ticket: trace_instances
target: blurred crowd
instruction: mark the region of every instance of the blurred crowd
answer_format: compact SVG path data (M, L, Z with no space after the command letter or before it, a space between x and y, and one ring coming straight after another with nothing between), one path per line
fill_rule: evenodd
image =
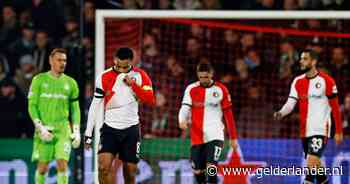
M242 1L222 0L102 0L97 3L99 8L141 9L176 9L180 10L182 9L221 10L219 9L228 10L332 10L349 10L349 2L345 0L246 0Z
M229 88L234 104L233 108L238 129L239 136L243 138L266 138L281 137L296 138L299 134L299 124L297 111L280 122L272 120L272 113L280 108L285 102L288 96L292 79L300 74L299 65L300 50L307 48L314 49L320 54L321 58L318 64L320 69L328 73L335 78L339 91L340 102L344 118L343 124L346 135L349 135L350 81L350 64L348 58L349 45L350 39L340 38L321 37L316 34L312 37L288 35L288 31L283 34L240 31L222 28L222 22L216 22L217 27L213 24L202 24L184 25L175 21L170 23L162 20L145 20L142 25L144 30L141 66L151 74L157 94L157 108L150 109L144 108L144 132L146 137L163 137L186 136L177 129L177 114L186 85L196 80L195 67L199 61L207 60L213 63L216 71L216 79L224 83Z
M155 108L141 107L141 118L144 138L187 136L185 132L180 132L177 126L177 116L185 86L196 79L195 66L200 60L208 60L214 64L216 71L216 78L228 86L234 103L233 107L240 137L260 138L265 137L285 137L294 138L298 136L298 115L294 113L282 122L272 121L272 112L282 106L288 96L291 80L299 73L299 51L305 47L315 49L321 56L320 68L335 77L340 93L341 109L343 113L343 126L349 137L350 129L350 70L348 58L350 39L324 37L320 36L310 37L293 36L286 34L251 32L205 26L200 24L184 25L177 23L162 22L161 20L144 20L141 26L142 31L141 46L141 60L138 64L150 74L156 90L157 103ZM26 96L29 90L31 80L35 74L49 70L48 55L53 47L62 47L68 49L68 60L66 73L78 80L82 98L82 109L86 113L93 95L94 85L94 40L95 8L164 9L202 9L297 10L310 9L314 10L335 9L346 9L349 1L333 0L259 0L238 1L220 0L104 0L95 1L85 0L80 17L79 0L15 0L11 1L0 1L1 14L0 21L0 122L4 125L0 132L0 137L32 137L33 127L27 111ZM301 29L324 30L339 32L348 32L349 21L341 20L296 20L281 22L269 21L243 22L258 25L276 25Z
M94 77L94 50L93 50L95 10L93 1L85 1L83 8L83 17L81 21L79 18L79 8L75 1L54 1L50 0L6 1L0 1L0 10L1 14L0 19L0 87L1 91L0 102L0 122L7 125L0 132L1 137L31 137L33 133L33 127L27 111L27 102L26 98L32 78L39 72L47 71L50 67L48 61L49 55L53 47L62 47L68 50L68 61L66 69L67 74L77 79L82 88L86 78L92 80ZM84 30L80 29L80 20L83 24Z

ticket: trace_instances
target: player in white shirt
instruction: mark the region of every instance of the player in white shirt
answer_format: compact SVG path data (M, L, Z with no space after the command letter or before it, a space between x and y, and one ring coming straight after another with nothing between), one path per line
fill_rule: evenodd
M140 101L149 105L155 105L155 99L150 78L142 69L132 66L131 62L133 59L133 51L129 48L124 47L117 50L114 56L114 61L115 65L98 76L96 81L94 97L89 110L87 126L85 133L85 147L90 149L92 141L92 134L94 126L98 123L103 123L102 127L100 130L101 133L98 151L98 158L99 180L100 184L109 184L113 183L111 178L111 168L113 160L118 157L123 163L124 182L130 184L135 183L135 177L137 169L137 164L139 160L140 144L140 135L138 107Z
M216 167L221 154L224 142L224 130L225 126L222 120L225 119L226 127L230 137L230 145L235 150L237 146L237 136L232 108L232 104L230 95L228 89L221 83L213 80L213 67L208 62L200 62L197 67L197 74L199 81L198 81L187 86L184 95L181 108L179 112L179 127L184 130L191 124L190 134L191 138L191 152L192 168L198 184L211 183L217 183L217 176L210 173L206 177L205 170L214 166Z
M274 118L278 120L291 113L297 103L299 103L300 123L300 134L302 138L305 156L307 160L307 166L310 168L316 167L317 168L323 167L320 159L326 146L327 140L330 135L331 121L331 116L333 116L335 127L335 140L336 144L340 144L343 139L340 110L338 101L336 84L332 77L321 71L317 70L317 62L319 58L318 54L312 50L306 50L301 53L300 67L304 73L293 80L288 100L284 106L279 111L274 113ZM327 175L323 174L314 175L308 174L305 179L305 184L309 184L314 183L314 180L321 184L327 184L328 180Z

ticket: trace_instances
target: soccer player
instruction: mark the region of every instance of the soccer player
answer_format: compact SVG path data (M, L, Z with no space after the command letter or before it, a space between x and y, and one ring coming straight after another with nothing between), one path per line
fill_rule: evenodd
M314 50L304 50L301 54L300 67L304 74L298 76L293 80L288 100L280 110L274 113L274 117L277 121L292 112L297 102L299 103L300 119L300 134L302 138L303 145L305 156L307 161L307 165L310 169L323 167L320 159L326 146L327 140L330 135L331 121L331 114L335 122L335 140L336 144L340 144L343 139L340 110L338 102L336 82L330 76L323 72L318 70L316 66L320 56ZM309 184L314 183L315 178L318 183L326 184L328 181L326 174L319 174L315 176L307 173L304 184Z
M96 123L104 122L100 131L101 133L98 151L98 160L99 180L101 184L112 184L111 169L112 163L116 155L123 163L124 182L130 184L135 183L135 177L137 169L137 164L139 160L140 146L140 134L138 108L140 101L151 106L155 104L155 99L151 81L146 72L141 69L131 65L133 58L133 52L130 48L122 47L117 50L114 55L114 66L107 70L97 77L96 81L94 97L89 110L87 127L85 133L85 147L90 149L92 141L92 132Z
M64 72L67 60L67 55L65 49L57 48L50 53L49 62L51 67L50 71L38 74L33 78L28 96L29 102L29 110L30 116L35 126L35 132L33 146L32 160L37 161L37 169L35 175L35 184L44 184L46 175L48 171L48 165L51 160L56 160L57 164L57 184L68 184L67 164L70 156L71 147L78 148L80 144L80 110L78 98L79 96L79 90L76 81L72 78L64 74Z
M225 127L222 121L223 117L224 117L230 138L230 146L235 150L237 146L235 123L232 108L232 104L230 95L228 89L221 83L213 80L214 69L209 62L200 62L197 66L197 76L199 80L187 86L184 95L178 117L179 119L179 126L182 130L186 130L191 123L190 135L191 137L191 154L192 166L195 177L198 184L211 183L217 183L217 175L208 174L207 177L205 172L208 167L216 167L221 154L224 142L224 129Z

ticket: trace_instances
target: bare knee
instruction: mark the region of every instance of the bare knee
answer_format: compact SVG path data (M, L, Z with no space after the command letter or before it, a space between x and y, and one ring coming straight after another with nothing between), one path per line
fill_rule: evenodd
M103 154L99 155L98 166L99 173L101 173L103 175L108 175L111 170L112 162L113 160L113 156L109 154L105 153L107 154Z
M135 183L135 178L137 170L137 165L133 163L129 163L125 162L123 164L123 171L125 183L130 184Z
M312 155L308 155L307 158L307 166L310 168L317 168L321 166L321 162L319 157L317 156Z
M37 171L40 172L38 173L42 175L47 173L49 168L48 165L48 163L44 162L39 162L37 166Z
M194 168L193 172L196 176L197 175L201 174L205 172L205 170L196 169L196 171Z
M67 171L67 166L68 168L67 164L68 165L66 160L57 160L57 171L59 172L63 172Z

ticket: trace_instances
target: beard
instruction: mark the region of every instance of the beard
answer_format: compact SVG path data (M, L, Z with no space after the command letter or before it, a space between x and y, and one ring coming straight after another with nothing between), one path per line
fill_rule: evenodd
M303 73L305 73L311 70L312 67L306 66L303 68L304 67L300 67L300 71Z

